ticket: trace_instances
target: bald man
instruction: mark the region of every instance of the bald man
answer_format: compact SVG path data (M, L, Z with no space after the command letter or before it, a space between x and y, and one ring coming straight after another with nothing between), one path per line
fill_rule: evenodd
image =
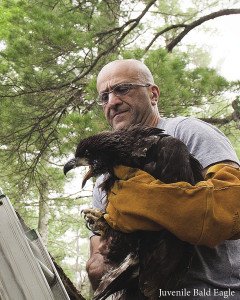
M97 78L97 88L99 95L99 100L102 105L105 116L109 124L113 130L118 130L122 128L127 128L131 125L138 124L156 127L164 129L166 133L182 140L187 146L189 150L200 162L204 166L204 175L210 166L221 163L239 168L239 161L235 152L229 141L218 129L211 125L194 118L181 117L171 118L166 118L160 117L157 104L160 96L159 87L155 85L153 77L149 69L142 62L132 59L118 60L111 62L102 68ZM223 299L221 294L212 295L216 289L224 291L230 288L233 292L228 299L240 299L240 278L239 274L240 266L240 256L236 254L236 249L240 249L240 243L238 240L230 241L214 240L214 248L212 240L204 237L200 244L201 246L196 245L192 265L185 279L184 288L188 288L192 296L195 288L196 296L194 299L214 299L203 293L210 288L210 294L216 299ZM106 245L100 241L100 237L92 236L90 240L91 246L91 256L87 263L87 271L94 290L97 288L103 274L105 273L109 266L104 263L102 254L104 253ZM98 187L103 180L101 176L96 183L93 194L93 206L105 212L107 203L106 197ZM185 234L182 239L192 243ZM178 224L178 228L183 228L184 224ZM138 194L141 202L141 190ZM239 199L233 199L235 205ZM149 187L149 196L151 199L151 191ZM185 217L189 219L190 214ZM209 233L215 235L214 231ZM234 298L237 294L239 298ZM197 227L202 224L196 224ZM192 299L187 296L186 299Z
M142 63L136 60L122 60L120 61L114 61L106 65L100 72L97 79L97 89L99 93L105 116L111 127L115 130L135 124L140 124L156 127L160 119L157 103L159 98L159 88L154 83L153 77L149 69ZM114 89L120 85L128 84L131 83L132 85L129 90L129 92L121 97L115 97ZM108 101L103 103L101 96L103 95L107 95Z

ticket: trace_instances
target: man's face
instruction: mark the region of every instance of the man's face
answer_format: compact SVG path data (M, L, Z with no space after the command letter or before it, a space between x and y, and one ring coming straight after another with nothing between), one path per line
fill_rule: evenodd
M125 64L120 64L117 66L116 64L108 66L102 70L98 77L97 87L99 94L110 91L115 87L124 83L141 84L142 86L135 86L128 91L125 95L116 95L112 92L108 94L106 103L103 107L104 113L107 120L113 129L116 130L123 128L127 128L131 125L138 124L147 125L151 126L153 111L153 107L157 104L152 99L152 86L144 86L148 84L148 82L144 82L137 70Z

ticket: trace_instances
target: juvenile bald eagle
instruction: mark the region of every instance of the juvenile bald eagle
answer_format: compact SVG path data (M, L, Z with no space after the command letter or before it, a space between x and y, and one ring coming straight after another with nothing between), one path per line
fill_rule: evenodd
M101 234L102 238L108 242L108 252L105 259L117 266L111 270L103 277L99 287L95 293L94 299L105 299L110 295L121 290L120 299L159 299L159 289L175 289L181 282L181 278L187 271L191 260L192 246L180 240L166 230L159 232L136 232L128 234L113 230L107 223L103 217L103 213L92 210L85 210L88 225L92 230ZM132 126L132 127L113 132L103 132L80 141L76 149L75 158L65 164L64 169L65 174L73 168L83 165L89 165L90 169L83 181L83 186L90 177L108 174L106 179L101 186L105 190L109 190L116 179L114 175L113 168L118 165L123 165L141 169L149 173L156 178L166 183L184 181L194 184L203 179L201 165L189 152L185 144L179 140L164 133L161 129L149 127Z

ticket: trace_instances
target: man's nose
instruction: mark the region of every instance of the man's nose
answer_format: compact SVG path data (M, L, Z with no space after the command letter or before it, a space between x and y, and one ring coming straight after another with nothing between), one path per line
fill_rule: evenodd
M107 105L110 107L122 104L123 103L121 99L112 92L110 94L109 92L108 98L109 96Z

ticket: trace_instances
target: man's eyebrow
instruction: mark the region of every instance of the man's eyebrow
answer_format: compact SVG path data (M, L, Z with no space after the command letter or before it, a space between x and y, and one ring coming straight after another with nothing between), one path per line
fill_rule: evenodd
M101 94L106 93L111 90L117 86L121 84L122 83L117 83L119 84L115 84L111 86L109 86L105 89L98 94Z
M106 87L106 89L105 89L98 93L101 94L105 93L112 89L112 87L108 87L110 86ZM114 87L114 86L113 85L113 87Z

